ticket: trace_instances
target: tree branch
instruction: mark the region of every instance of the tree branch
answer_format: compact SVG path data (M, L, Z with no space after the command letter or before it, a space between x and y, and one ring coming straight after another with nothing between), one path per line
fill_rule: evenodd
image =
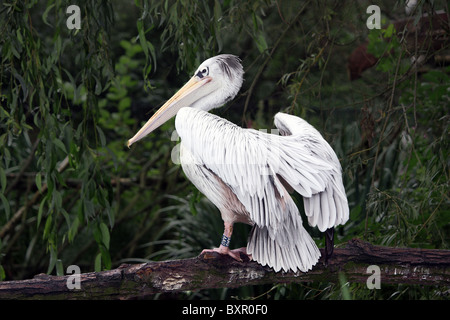
M37 190L29 201L19 209L13 216L0 230L0 239L2 239L9 231L13 229L15 225L20 219L26 210L30 207L37 201L39 200L42 195L46 192L48 187L46 183L42 185L41 190ZM67 167L69 163L69 159L67 155L58 165L57 170L60 173L64 171ZM24 174L21 172L17 178L13 181L16 183L20 180L20 176ZM28 167L27 163L24 167Z
M235 287L273 283L308 282L339 282L339 274L343 273L348 282L366 283L371 274L367 268L371 265L377 265L380 269L380 285L401 283L427 285L450 285L450 250L399 248L377 246L355 239L348 242L346 248L336 248L326 267L322 260L308 273L276 272L253 261L237 262L229 257L216 254L204 254L196 258L130 265L123 265L116 269L107 271L86 273L78 275L60 276L37 275L35 278L28 280L0 282L0 299L128 299L145 297L156 293L206 289L212 288ZM75 281L78 276L80 289L69 289L67 284Z

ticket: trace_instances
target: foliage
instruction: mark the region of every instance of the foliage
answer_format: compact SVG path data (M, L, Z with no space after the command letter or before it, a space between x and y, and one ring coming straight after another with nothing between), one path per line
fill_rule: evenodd
M260 0L190 1L184 0L86 1L81 4L82 29L69 31L66 26L68 1L11 1L0 4L0 156L0 279L24 279L41 272L64 274L68 265L78 264L83 272L113 268L121 263L196 256L203 248L218 245L223 226L218 210L186 180L180 167L171 161L172 150L178 144L172 120L152 135L127 150L125 143L160 105L184 83L200 62L213 55L224 52L238 54L243 61L246 81L237 98L216 113L244 127L273 128L273 115L281 110L303 117L318 128L333 147L341 161L351 212L351 220L337 231L337 244L341 245L353 237L365 238L375 244L435 248L449 248L448 143L449 68L433 62L435 53L430 46L421 50L429 63L424 66L411 64L404 30L395 30L391 23L379 31L365 28L367 2L316 1L294 2ZM347 283L343 273L340 284L319 283L302 285L288 284L179 294L182 298L359 299L437 299L444 295L442 288L382 286L382 290L368 290L365 286ZM379 59L376 67L366 71L361 79L350 83L347 76L346 60L352 50L367 39L369 51ZM379 3L385 22L403 15L404 1L386 1ZM443 1L421 1L414 14L445 8ZM238 226L233 236L233 246L245 245L249 227ZM323 246L321 233L310 229L318 244Z

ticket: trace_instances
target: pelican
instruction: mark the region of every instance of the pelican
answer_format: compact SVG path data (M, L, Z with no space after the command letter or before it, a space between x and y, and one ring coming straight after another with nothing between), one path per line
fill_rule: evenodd
M224 223L224 231L219 248L202 250L205 252L217 252L242 262L241 253L264 266L269 266L276 272L281 271L308 272L320 259L320 252L315 242L303 226L300 213L290 194L295 191L302 196L308 223L326 234L325 256L331 255L333 248L333 235L334 227L345 223L349 217L349 209L342 178L342 170L335 152L317 130L301 118L281 112L275 115L274 122L281 135L269 134L258 130L242 128L207 111L221 106L235 97L242 85L244 72L239 57L229 54L223 54L208 59L202 63L188 82L166 102L128 142L129 146L146 136L174 116L176 130L181 139L180 148L180 161L185 175L219 210ZM235 222L248 224L252 226L246 247L232 250L229 246Z

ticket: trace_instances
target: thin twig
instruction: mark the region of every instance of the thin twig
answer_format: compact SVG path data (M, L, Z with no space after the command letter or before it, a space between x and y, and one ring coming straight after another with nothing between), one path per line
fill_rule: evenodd
M309 3L309 1L307 1L292 20L287 26L282 33L278 38L272 49L264 61L259 68L257 73L254 78L250 87L247 92L247 96L245 101L242 119L242 122L245 123L246 121L245 115L254 89L261 75L267 64L273 55L279 44L284 37L291 26L295 24L295 22L300 16L303 12L306 7Z
M305 80L311 69L311 67L315 65L323 53L328 44L328 40L316 56L312 63L311 63L306 71L303 76L300 82L298 83L296 92L292 103L290 108L290 112L292 112L296 102L298 94L300 93L300 90Z
M392 108L394 99L394 95L396 87L396 83L401 60L402 54L399 54L398 58L395 72L394 76L392 89L389 103L388 108L382 130L380 134L380 138L377 145L377 149L375 154L373 167L372 170L372 175L371 188L373 188L375 179L375 173L377 166L378 155L379 155L381 147L381 143L384 139L383 138L384 133L386 129L388 121L390 118ZM367 234L368 228L369 212L370 211L366 210L365 225L365 234Z
M399 54L396 67L391 94L389 102L388 108L382 130L380 134L380 139L377 146L377 150L375 154L375 158L374 163L372 170L372 179L371 186L373 186L375 177L376 164L378 156L380 151L382 138L387 127L388 122L391 114L394 99L394 95L396 88L396 83L399 69L400 65L400 61L402 57L402 54Z

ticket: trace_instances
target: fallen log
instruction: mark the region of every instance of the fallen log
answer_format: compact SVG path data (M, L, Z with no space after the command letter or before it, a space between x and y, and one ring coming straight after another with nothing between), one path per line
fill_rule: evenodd
M443 286L450 286L450 250L406 248L398 248L375 246L354 238L343 248L335 248L333 255L325 266L323 259L308 273L281 272L275 273L272 269L246 259L242 262L236 261L227 256L221 256L216 253L203 254L196 258L128 265L122 265L116 269L99 272L93 272L63 276L38 275L29 280L9 281L0 282L0 299L124 299L145 298L157 293L162 293L225 287L232 288L247 285L257 285L273 283L312 282L339 282L339 274L343 274L348 282L365 283L369 286L378 282L379 285L398 283Z

